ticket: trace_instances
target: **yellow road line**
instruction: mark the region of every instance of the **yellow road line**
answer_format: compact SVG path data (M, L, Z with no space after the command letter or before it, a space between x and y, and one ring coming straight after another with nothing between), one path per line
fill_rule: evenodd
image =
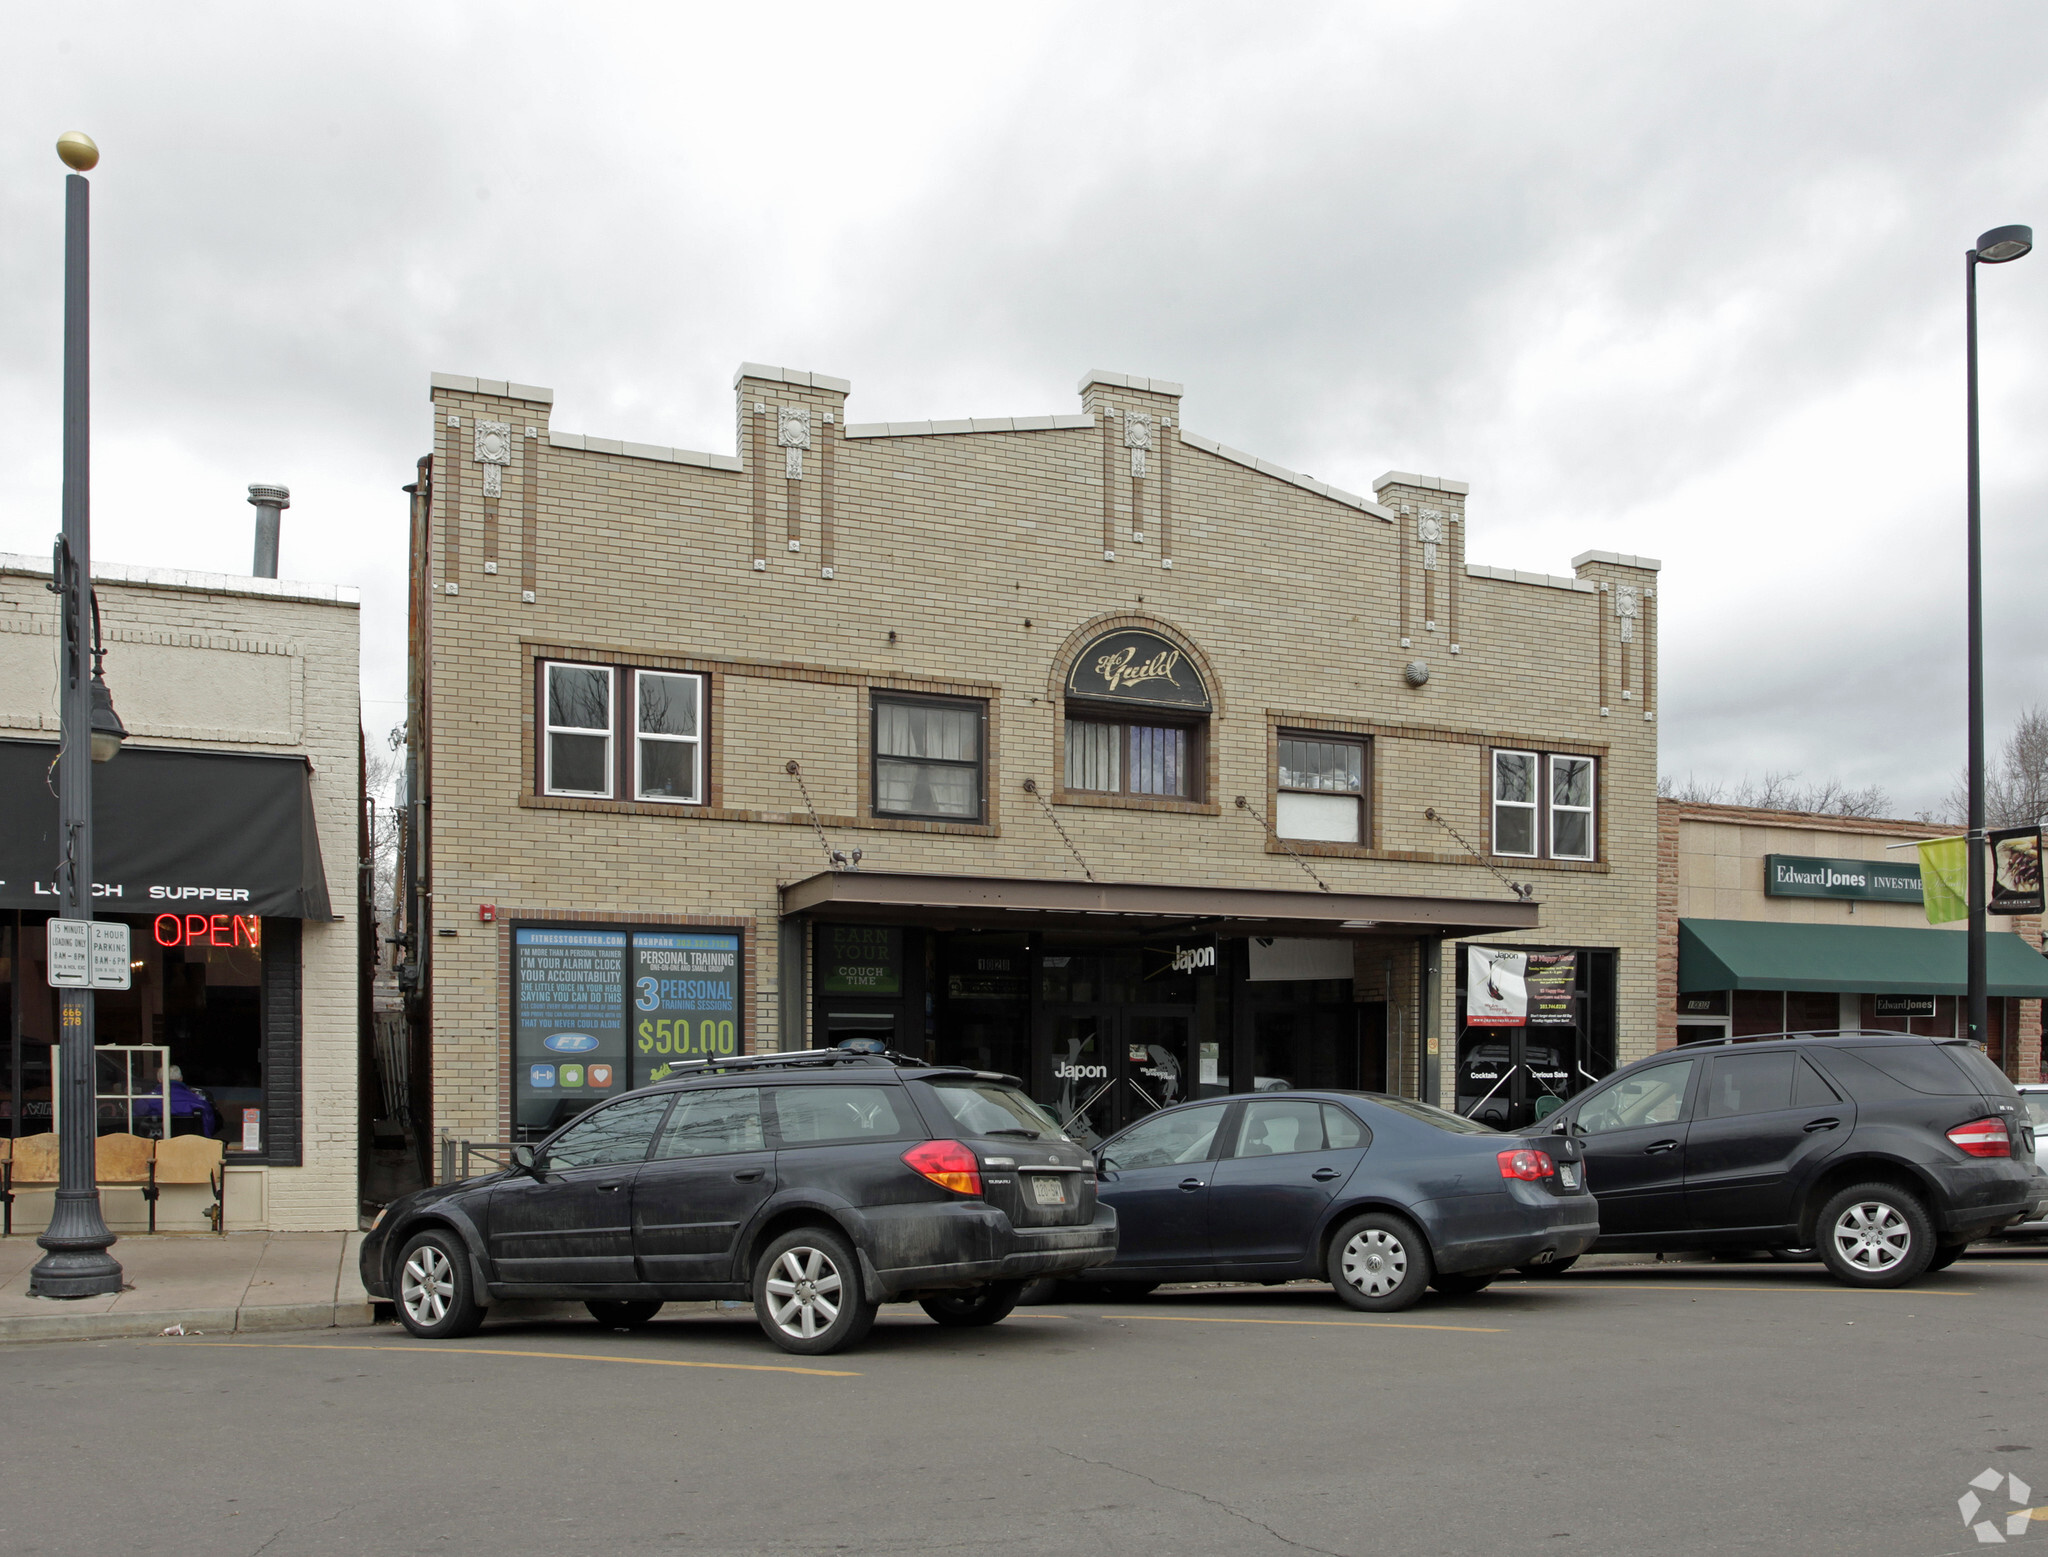
M1861 1288L1846 1286L1813 1287L1799 1286L1747 1286L1708 1284L1685 1285L1651 1282L1639 1285L1623 1283L1596 1283L1548 1280L1526 1284L1540 1289L1651 1292L1750 1292L1816 1295L1880 1295L1946 1297L1976 1297L1978 1292L1957 1292L1923 1287Z
M1200 1322L1238 1324L1375 1327L1474 1333L1506 1333L1502 1327L1477 1327L1384 1321L1356 1321L1244 1318L1217 1316L1106 1314L1098 1317L1106 1319L1129 1319L1168 1322Z
M330 1343L268 1343L197 1340L188 1343L195 1346L253 1349L291 1349L394 1352L416 1355L480 1355L710 1369L786 1373L830 1377L860 1377L858 1372L783 1365L768 1365L648 1358L601 1354L580 1354L469 1347L376 1345L354 1345Z

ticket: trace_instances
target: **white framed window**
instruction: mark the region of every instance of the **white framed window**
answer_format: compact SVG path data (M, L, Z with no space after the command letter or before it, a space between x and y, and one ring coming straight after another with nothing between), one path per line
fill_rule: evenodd
M1358 740L1297 734L1278 737L1278 792L1275 810L1276 835L1293 840L1358 844L1366 841L1365 812L1365 742Z
M1591 860L1595 853L1595 764L1593 758L1555 755L1549 756L1550 852L1553 858Z
M633 672L635 698L634 794L640 800L679 804L702 804L702 776L703 676L695 674L637 670Z
M1492 785L1493 803L1492 844L1495 855L1531 857L1537 856L1539 832L1537 825L1539 754L1527 751L1497 750L1492 753L1493 772Z
M609 666L548 662L544 666L544 791L549 794L609 798L613 790L612 716L614 672Z

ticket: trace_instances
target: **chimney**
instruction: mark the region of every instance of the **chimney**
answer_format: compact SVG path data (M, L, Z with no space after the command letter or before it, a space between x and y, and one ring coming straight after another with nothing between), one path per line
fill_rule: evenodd
M247 501L257 509L253 570L254 577L278 578L278 554L281 511L290 506L289 489L281 485L251 484Z

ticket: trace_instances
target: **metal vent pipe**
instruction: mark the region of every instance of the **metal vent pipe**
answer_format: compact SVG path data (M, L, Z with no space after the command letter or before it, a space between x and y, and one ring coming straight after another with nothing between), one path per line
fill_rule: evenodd
M247 501L257 509L253 568L254 577L278 578L280 518L282 510L290 506L289 488L281 485L251 484Z

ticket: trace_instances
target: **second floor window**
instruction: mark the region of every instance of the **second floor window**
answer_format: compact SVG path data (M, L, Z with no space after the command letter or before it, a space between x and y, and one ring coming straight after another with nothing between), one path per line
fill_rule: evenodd
M1592 861L1596 856L1596 764L1594 758L1523 751L1496 750L1493 754L1493 852L1500 855Z
M1148 797L1194 799L1192 764L1195 732L1183 725L1130 723L1072 717L1066 723L1065 786L1068 790Z
M1275 809L1275 830L1279 837L1299 840L1358 844L1367 841L1365 814L1365 742L1295 733L1278 737L1278 794Z
M873 809L877 816L978 823L983 816L984 709L981 703L961 700L929 700L877 695L873 704Z
M551 794L608 797L612 794L612 729L613 669L608 666L550 663L545 666L545 792Z
M701 798L700 726L702 678L694 675L641 670L633 672L636 692L635 798L676 803L698 803Z
M705 679L704 675L568 662L543 662L540 668L543 719L540 790L549 795L611 799L622 792L636 800L681 804L703 804L706 768L704 752Z

